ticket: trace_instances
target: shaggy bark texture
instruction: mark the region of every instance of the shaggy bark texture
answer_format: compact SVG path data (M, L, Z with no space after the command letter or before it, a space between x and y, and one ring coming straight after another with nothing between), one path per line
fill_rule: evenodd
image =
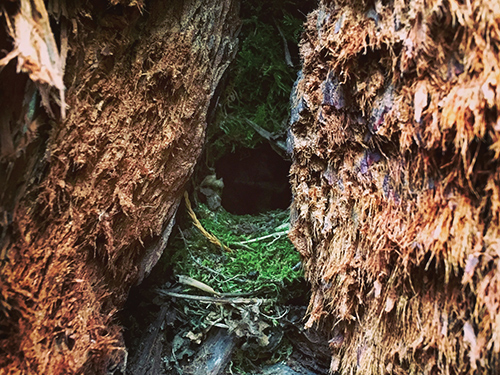
M312 286L308 326L321 323L329 335L333 369L345 374L462 374L474 372L496 374L500 371L500 244L500 121L498 112L500 101L500 3L496 1L483 2L399 0L379 1L323 0L308 19L301 45L303 68L292 94L292 113L289 145L293 152L291 176L294 197L291 238L303 257L306 276Z
M237 0L149 1L146 8L142 1L80 2L48 1L46 11L43 1L6 2L0 41L2 50L14 51L0 61L0 66L8 63L0 77L1 119L0 204L2 211L0 239L0 373L50 374L77 373L99 374L125 371L127 352L113 316L126 298L129 287L143 278L157 261L165 246L182 193L203 145L207 111L218 82L236 51L236 35L239 27ZM64 74L66 93L57 79ZM48 17L53 17L52 30L57 38L52 37ZM23 32L23 25L31 25L31 32ZM16 75L15 61L21 73Z

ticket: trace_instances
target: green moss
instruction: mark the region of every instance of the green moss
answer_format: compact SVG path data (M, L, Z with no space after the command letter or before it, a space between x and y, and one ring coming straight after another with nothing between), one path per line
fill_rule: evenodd
M219 248L208 241L197 228L191 226L175 237L172 246L177 247L174 251L176 255L173 265L176 273L186 275L205 283L221 293L265 293L267 298L277 298L284 285L302 277L298 264L300 260L299 254L293 247L286 234L289 226L288 221L289 211L273 211L254 216L248 215L233 215L223 210L219 212L212 212L203 205L199 205L195 212L204 228L233 250L229 252Z
M285 129L289 111L289 95L299 67L297 46L304 17L297 5L288 1L274 0L263 4L256 1L246 1L242 3L242 29L239 37L240 41L239 52L229 71L228 84L221 96L214 121L208 129L208 145L210 158L215 159L237 147L253 148L263 140L244 120L248 119L274 134L281 134ZM284 39L295 66L287 65Z
M202 304L190 299L179 299L177 309L181 311L189 322L189 330L196 333L205 331L218 322L240 337L245 337L245 343L235 351L231 367L235 373L247 374L255 373L256 366L261 363L273 364L288 358L292 350L292 346L283 335L285 324L282 318L288 314L287 300L296 294L296 289L290 287L303 278L299 254L293 247L287 236L289 228L289 210L277 210L258 215L234 215L222 210L213 212L201 203L194 210L203 228L233 250L229 252L210 242L194 224L191 219L184 220L181 230L171 238L169 254L173 255L169 260L175 274L188 276L209 286L227 298L250 297L247 304L232 305ZM185 293L193 295L203 295L204 292L186 285L176 285Z

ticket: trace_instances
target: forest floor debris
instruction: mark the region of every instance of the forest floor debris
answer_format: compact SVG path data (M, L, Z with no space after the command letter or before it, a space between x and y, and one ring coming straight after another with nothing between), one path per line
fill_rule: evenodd
M211 374L248 374L273 373L276 366L289 369L289 374L326 374L329 355L328 342L323 340L323 351L304 351L304 346L312 346L311 335L317 335L313 331L306 333L303 329L307 289L303 278L298 254L286 236L289 226L289 212L285 210L272 211L258 215L233 215L221 209L215 212L200 203L188 216L180 218L165 255L149 280L132 293L124 322L128 329L126 335L131 356L131 370L140 374L146 371L168 374L196 374L194 367ZM218 353L220 361L226 361L226 369L213 366L214 356L202 356L209 345L211 352ZM157 329L159 319L163 319L162 329ZM165 313L167 304L170 312Z

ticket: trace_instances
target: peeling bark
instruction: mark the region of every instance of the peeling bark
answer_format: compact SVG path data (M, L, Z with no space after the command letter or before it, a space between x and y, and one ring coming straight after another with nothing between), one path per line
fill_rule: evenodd
M42 111L29 109L29 103L38 102L34 88L23 74L15 75L12 61L1 74L1 93L2 105L0 112L2 137L0 175L5 176L0 185L0 206L3 212L0 242L2 269L0 277L0 372L44 374L80 373L99 374L125 370L127 353L113 316L123 303L131 285L138 282L148 273L163 251L184 186L191 174L204 142L207 110L217 84L235 53L238 25L236 1L189 0L185 1L151 1L146 8L136 2L112 6L97 1L70 6L64 3L49 3L49 13L59 17L60 34L69 34L69 53L65 68L67 115L65 121L50 118ZM10 50L5 33L0 43Z

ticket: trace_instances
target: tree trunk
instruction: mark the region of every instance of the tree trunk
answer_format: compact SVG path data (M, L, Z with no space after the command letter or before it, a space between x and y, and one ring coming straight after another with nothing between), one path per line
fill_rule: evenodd
M151 269L164 249L185 184L190 176L203 145L207 112L217 84L235 53L238 25L236 0L150 1L145 7L142 1L80 2L48 1L48 13L58 21L52 23L60 53L56 49L42 1L21 0L19 4L7 2L5 15L15 45L11 45L4 29L0 35L1 49L18 51L17 64L24 73L15 75L14 59L1 73L0 100L1 164L0 205L2 209L0 247L1 270L0 283L0 372L44 374L80 373L98 374L125 370L127 353L113 316L123 303L131 285L140 281ZM32 57L23 49L27 41L20 26L23 20L35 26L29 37L36 52ZM56 81L63 72L66 90ZM41 101L46 111L36 108Z
M292 95L292 114L289 144L293 151L291 178L294 197L290 237L303 257L306 276L312 286L308 327L318 322L329 336L333 371L349 374L437 374L482 373L497 374L500 370L500 297L499 247L500 225L499 206L500 196L499 139L500 69L498 24L500 9L498 2L449 2L401 0L379 2L322 0L316 11L309 16L301 46L303 69Z

